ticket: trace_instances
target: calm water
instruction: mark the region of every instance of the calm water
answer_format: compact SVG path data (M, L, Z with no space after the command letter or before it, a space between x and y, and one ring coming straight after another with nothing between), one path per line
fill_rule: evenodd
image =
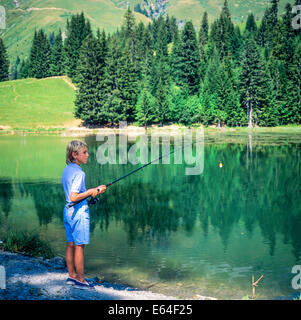
M151 165L110 187L102 197L102 201L90 209L91 225L91 243L86 249L86 270L89 276L103 277L107 281L112 281L184 298L196 298L200 295L211 296L223 299L238 299L251 294L251 277L264 276L256 290L257 297L262 299L288 295L295 292L291 285L293 275L290 271L294 265L301 264L301 179L301 135L267 134L250 135L244 134L205 135L203 174L196 176L185 176L186 164ZM63 215L64 197L61 181L61 175L65 165L65 148L71 138L55 136L1 136L0 141L1 154L0 167L0 223L17 228L38 231L42 237L48 239L57 252L63 255L65 248L65 234L62 221ZM99 165L96 160L96 152L101 143L96 141L95 137L81 138L88 143L90 156L89 163L82 168L86 173L86 184L87 188L111 181L135 168L132 164L120 165ZM221 160L224 165L221 169L218 165Z

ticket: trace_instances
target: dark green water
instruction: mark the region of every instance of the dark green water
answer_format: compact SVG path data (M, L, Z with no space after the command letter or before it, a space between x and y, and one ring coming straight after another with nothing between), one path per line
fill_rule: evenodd
M256 290L257 298L269 299L294 293L291 283L294 276L291 272L292 267L301 263L301 181L301 135L269 134L245 135L205 135L204 156L204 169L201 175L185 176L186 164L151 165L107 189L100 203L90 209L91 225L91 243L86 249L86 270L89 275L103 277L107 281L113 281L184 298L196 298L200 295L211 296L223 299L239 299L252 294L250 278L264 276ZM0 141L1 154L0 175L0 224L22 229L36 230L45 238L49 240L58 253L64 254L65 244L65 233L62 221L63 215L64 197L61 181L61 175L65 165L65 147L72 138L53 136L1 136ZM86 188L109 182L135 168L132 164L120 165L98 165L95 155L100 142L91 136L83 139L88 143L90 156L89 163L82 168L86 173ZM218 165L220 160L224 165L222 169Z

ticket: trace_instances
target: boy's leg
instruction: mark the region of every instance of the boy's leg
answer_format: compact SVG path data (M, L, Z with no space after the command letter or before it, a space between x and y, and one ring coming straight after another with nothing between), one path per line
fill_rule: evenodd
M76 269L75 271L74 255L75 247L74 242L67 242L66 253L66 262L69 275L69 277L74 278L74 280L77 276Z
M84 244L82 245L74 245L75 250L74 251L74 260L76 272L77 276L76 279L82 282L85 282L84 273L84 252L85 246Z

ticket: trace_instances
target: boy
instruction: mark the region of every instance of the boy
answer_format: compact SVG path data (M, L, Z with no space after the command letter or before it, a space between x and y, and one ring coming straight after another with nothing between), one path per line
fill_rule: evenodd
M90 196L94 197L101 193L105 192L107 186L103 185L90 189L86 190L85 183L85 175L80 166L82 164L86 164L89 156L86 143L78 140L74 140L69 143L66 150L66 165L62 177L62 181L66 199L66 204L64 208L64 224L66 232L67 241L66 254L66 260L69 276L67 280L67 284L75 284L79 287L84 288L94 287L86 281L84 277L84 253L85 245L89 243L89 210L86 198ZM76 203L76 204L70 207L69 205Z

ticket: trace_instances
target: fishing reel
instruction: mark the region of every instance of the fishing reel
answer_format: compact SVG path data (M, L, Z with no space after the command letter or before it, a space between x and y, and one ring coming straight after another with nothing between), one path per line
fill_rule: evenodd
M95 204L100 200L98 198L94 197L95 198L91 197L88 201L88 205L90 208L90 206Z

